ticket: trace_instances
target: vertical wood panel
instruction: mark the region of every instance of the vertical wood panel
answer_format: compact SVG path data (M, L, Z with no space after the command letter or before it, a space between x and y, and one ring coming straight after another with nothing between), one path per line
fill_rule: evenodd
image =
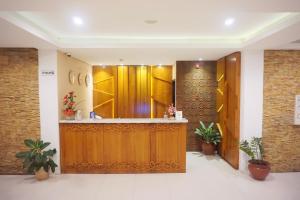
M133 173L156 172L185 172L186 132L186 124L60 124L61 159L62 173Z
M218 121L220 125L223 135L222 141L220 147L220 155L230 164L235 168L238 169L239 165L239 141L240 129L239 125L240 121L240 56L241 58L239 51L223 58L218 61L217 76L218 83L217 98L217 111L220 105L224 105L222 110L218 114ZM224 82L220 79L223 73L224 75ZM219 91L223 92L223 96Z

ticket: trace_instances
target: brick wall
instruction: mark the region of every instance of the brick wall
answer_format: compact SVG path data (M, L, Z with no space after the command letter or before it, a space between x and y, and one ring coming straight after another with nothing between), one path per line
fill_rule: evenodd
M38 53L36 49L24 49L0 48L0 127L0 174L17 174L23 172L21 162L15 158L15 154L17 151L24 150L23 144L23 140L27 138L38 138L40 134L39 105L38 82Z
M178 61L176 64L176 106L178 110L182 110L184 117L189 120L188 126L187 145L187 151L199 151L199 141L194 132L195 128L199 126L199 120L206 122L211 122L216 120L216 91L217 87L216 74L216 62L212 61L199 62L195 61Z
M293 125L295 100L295 95L300 93L300 51L274 50L266 50L264 57L264 105L263 128L263 140L265 147L266 159L271 163L273 172L300 171L300 126Z

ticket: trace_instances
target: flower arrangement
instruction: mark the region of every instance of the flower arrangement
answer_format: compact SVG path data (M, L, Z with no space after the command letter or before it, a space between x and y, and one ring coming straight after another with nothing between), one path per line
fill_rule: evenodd
M170 106L169 104L168 112L169 116L174 117L176 112L176 109L172 103Z
M66 117L70 117L74 116L76 111L75 108L75 101L74 99L76 96L72 90L71 92L70 92L64 96L63 102L64 106L64 108L63 112Z

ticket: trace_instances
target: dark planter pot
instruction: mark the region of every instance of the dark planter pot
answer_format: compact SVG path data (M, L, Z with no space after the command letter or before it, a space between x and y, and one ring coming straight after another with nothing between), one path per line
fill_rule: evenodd
M199 143L199 149L201 153L202 149L203 139L201 138L200 137L199 141L198 145Z
M269 173L271 169L269 163L265 161L249 160L248 168L252 177L257 180L265 180L265 179Z
M203 141L202 144L202 150L203 154L208 155L214 155L215 153L215 145L210 143L207 143Z

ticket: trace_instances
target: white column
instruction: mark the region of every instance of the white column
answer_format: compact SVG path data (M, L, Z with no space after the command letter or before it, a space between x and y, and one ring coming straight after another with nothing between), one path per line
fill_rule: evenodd
M263 85L264 63L264 50L243 50L241 56L241 81L240 118L240 140L248 139L254 136L258 137L262 137L263 111ZM239 170L243 171L247 170L247 163L248 159L247 155L240 151Z
M54 157L54 161L58 164L58 168L56 168L56 173L59 174L60 172L60 153L59 136L59 132L58 103L57 70L57 50L39 50L38 52L39 78L39 93L40 113L40 117L41 139L44 141L52 143L49 148L56 148L57 152ZM48 72L53 71L55 75L43 75L42 72Z

